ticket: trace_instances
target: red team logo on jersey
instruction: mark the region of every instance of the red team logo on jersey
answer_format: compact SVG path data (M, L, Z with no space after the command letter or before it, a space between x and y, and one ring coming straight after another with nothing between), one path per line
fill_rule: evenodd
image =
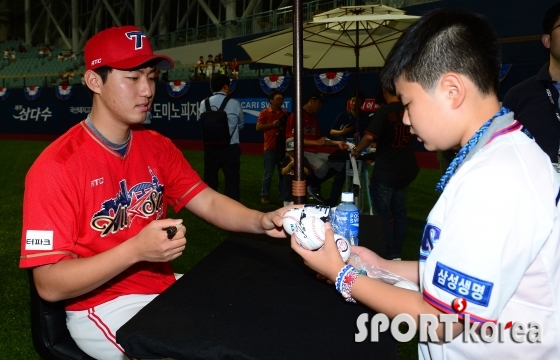
M125 179L119 182L120 190L116 197L103 202L101 210L92 216L91 227L96 230L101 232L102 237L119 231L130 226L134 217L138 216L146 219L156 214L156 219L159 219L163 214L163 193L164 187L160 182L149 167L149 171L152 177L152 182L145 182L139 183L133 186L128 191Z

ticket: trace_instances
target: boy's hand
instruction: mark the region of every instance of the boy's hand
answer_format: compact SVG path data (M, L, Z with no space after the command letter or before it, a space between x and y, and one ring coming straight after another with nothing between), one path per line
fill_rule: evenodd
M313 251L307 250L300 246L295 240L294 235L291 238L291 248L304 259L304 263L313 270L322 275L329 280L334 281L340 270L344 267L345 263L343 262L334 240L334 234L330 223L326 222L325 225L325 243L321 249Z
M364 247L352 245L351 250L352 253L358 255L360 259L363 263L379 267L384 269L384 264L385 260L374 252ZM349 263L354 266L357 265L352 263L352 257Z

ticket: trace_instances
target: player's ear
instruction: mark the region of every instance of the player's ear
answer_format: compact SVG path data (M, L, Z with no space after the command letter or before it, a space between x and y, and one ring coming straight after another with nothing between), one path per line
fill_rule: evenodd
M543 34L541 39L544 46L548 49L550 48L550 34Z
M86 86L93 92L99 94L100 92L100 88L102 84L102 80L100 75L95 72L91 70L89 70L84 74L84 78Z
M453 109L458 108L464 102L466 95L466 89L463 76L462 76L457 73L453 72L449 72L444 74L441 80L440 84L442 88L444 97L448 102Z

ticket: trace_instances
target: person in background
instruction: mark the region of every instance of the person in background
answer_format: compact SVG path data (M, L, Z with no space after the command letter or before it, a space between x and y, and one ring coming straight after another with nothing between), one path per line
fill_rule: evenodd
M376 161L373 169L369 188L374 212L382 218L385 236L387 258L400 261L402 254L402 246L406 237L407 225L407 209L408 187L415 179L419 172L419 167L414 153L413 144L414 138L410 130L410 126L403 124L403 115L405 110L402 103L394 92L384 87L383 92L387 104L375 112L368 127L365 131L362 140L351 152L352 156L357 157L363 149L369 147L375 140L376 144Z
M234 57L231 62L229 67L230 67L232 77L235 79L237 79L239 75L239 66L238 61L236 57Z
M206 78L211 79L212 76L214 71L214 64L213 55L209 54L211 55L208 55L208 58L206 62Z
M241 150L239 146L240 131L244 126L244 114L239 101L235 99L230 99L226 105L224 110L227 114L230 134L231 138L229 146L221 147L204 146L204 182L213 189L217 191L219 184L219 177L218 175L220 168L224 174L225 188L225 195L237 201L240 199L240 162ZM214 110L218 110L223 102L224 98L230 94L230 81L229 77L219 74L215 74L210 80L212 91L214 92L213 96L209 97L210 107ZM205 101L202 101L199 108L201 114L206 111Z
M511 88L504 97L503 104L514 112L516 119L522 123L535 139L537 143L548 155L552 163L558 163L558 158L560 154L560 91L560 1L547 10L542 23L543 30L542 41L545 48L549 49L549 62L543 65L537 74Z
M198 80L203 80L205 76L205 62L203 56L200 56L198 61L196 62L195 67L197 68Z
M222 66L222 62L221 53L220 53L216 55L214 59L214 73L217 74L222 72L220 70Z
M264 138L264 150L263 154L264 164L264 172L262 180L261 193L261 203L268 204L271 202L270 197L270 189L274 170L278 165L277 137L280 133L282 137L278 140L283 146L285 142L284 137L286 123L289 113L282 107L284 103L283 93L277 90L272 90L268 97L270 106L259 113L256 126L256 131L263 132ZM282 176L278 173L278 193L280 193L282 186Z
M343 141L350 139L352 143L356 144L363 136L365 130L368 126L371 118L365 113L360 110L365 100L365 95L358 90L351 94L349 99L350 109L343 112L338 115L333 124L330 131L331 138ZM326 200L326 204L333 207L339 203L346 178L346 174L345 167L334 176L329 198ZM345 163L349 158L346 152L341 160Z
M348 149L348 145L343 141L331 140L321 135L318 121L315 115L321 108L324 100L323 93L317 90L313 90L305 95L303 101L303 123L304 154L310 162L313 170L312 175L308 177L307 188L307 193L315 200L321 202L325 202L319 190L321 184L335 175L343 169L345 164L341 162L333 162L328 160L329 153L321 151L323 146L337 146L342 150ZM286 132L286 138L294 137L295 131L295 115L291 114L287 121Z

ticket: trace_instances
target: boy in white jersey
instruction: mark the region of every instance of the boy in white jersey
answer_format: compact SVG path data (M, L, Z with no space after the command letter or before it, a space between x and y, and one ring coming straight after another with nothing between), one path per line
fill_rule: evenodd
M560 214L558 206L560 182L546 155L506 108L501 108L497 97L500 63L500 49L497 37L489 24L478 15L447 10L439 10L424 16L404 33L390 53L381 75L383 86L396 90L405 108L403 121L424 143L428 150L447 150L459 144L462 148L436 187L442 194L427 219L418 261L386 261L365 248L352 247L364 262L387 269L420 285L420 292L403 289L358 274L353 267L342 262L333 241L327 241L320 251L306 251L292 240L292 246L305 260L309 266L334 282L340 292L349 300L353 298L392 318L401 313L408 313L418 322L420 314L457 314L460 321L452 325L453 341L419 343L419 358L424 359L511 359L515 358L560 359L560 319L558 305L560 296ZM503 329L502 341L481 341L480 324L491 322ZM536 342L530 342L525 335L531 322L539 323L542 337ZM525 325L525 333L518 342L517 330L508 326L509 321ZM440 322L435 330L439 339L444 340L444 325ZM473 336L478 342L464 340L464 335ZM326 236L334 236L328 224ZM477 326L477 331L465 330Z

